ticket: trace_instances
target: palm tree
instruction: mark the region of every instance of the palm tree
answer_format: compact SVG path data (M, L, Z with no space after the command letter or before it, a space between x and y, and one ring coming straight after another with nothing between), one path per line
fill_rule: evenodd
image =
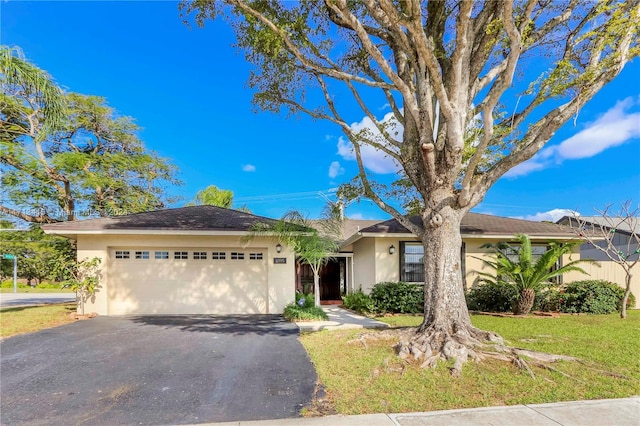
M314 276L314 298L315 306L320 306L320 293L319 280L322 267L332 260L339 247L337 242L340 238L341 233L342 213L341 209L330 202L323 212L323 218L312 223L299 212L294 210L287 213L275 223L259 223L255 225L247 239L260 235L267 235L290 248L295 254L299 261L310 266Z
M16 47L0 46L0 81L2 88L1 98L5 108L20 108L20 105L10 104L11 99L10 92L15 88L24 92L41 110L42 115L36 118L41 120L42 127L37 137L42 138L59 127L65 118L66 100L63 92L53 81L47 73L26 60L21 50ZM4 122L2 127L9 124ZM2 129L8 132L9 129Z
M581 244L581 241L573 241L562 243L550 242L547 251L534 261L530 237L523 234L517 234L518 246L513 246L508 243L486 244L481 247L493 249L494 260L479 259L490 268L494 269L495 273L475 272L481 276L480 283L511 286L517 293L517 297L514 307L514 313L525 315L530 312L534 304L536 291L542 287L554 285L551 279L571 271L576 271L587 274L584 270L575 265L582 262L594 262L590 260L578 260L572 261L566 265L556 268L558 261L563 255L572 253L573 249ZM517 254L517 260L512 259L507 253L510 251Z

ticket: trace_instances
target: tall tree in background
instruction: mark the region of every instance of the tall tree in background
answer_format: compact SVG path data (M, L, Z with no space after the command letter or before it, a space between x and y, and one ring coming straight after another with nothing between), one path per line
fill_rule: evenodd
M399 346L399 355L422 360L426 367L440 359L456 360L451 372L458 373L466 360L482 357L483 342L499 340L497 335L472 327L463 292L460 251L460 225L462 217L483 199L489 188L507 171L531 157L606 84L615 78L630 59L638 55L639 0L583 2L579 1L499 0L472 1L308 0L280 3L274 0L183 1L183 17L193 17L199 25L219 16L228 17L237 35L237 43L254 67L249 78L256 106L269 111L303 112L339 125L351 143L360 172L352 184L342 187L342 195L369 198L418 237L424 243L425 291L424 321L414 336ZM397 163L399 180L390 185L374 180L363 160L362 149L374 147ZM421 225L410 222L408 211L394 207L400 204L420 214ZM349 125L364 115L374 125L369 129ZM375 114L384 103L392 110L381 120ZM362 110L358 118L349 113L355 104Z
M214 185L210 185L204 189L197 192L194 200L193 200L184 205L187 206L210 205L231 209L231 208L248 213L252 213L248 206L244 205L236 207L233 207L233 199L234 195L233 191L221 189Z
M599 215L596 221L592 218L583 218L577 214L568 219L570 226L574 229L581 239L585 240L588 244L603 255L607 259L617 264L625 271L625 290L620 313L622 319L626 319L627 304L631 290L632 270L640 261L640 208L633 209L630 200L622 205L619 211L613 212L610 205L601 210L596 210Z
M139 128L130 117L119 116L101 97L62 92L45 72L26 61L18 50L0 47L0 56L0 165L2 192L0 212L33 223L46 223L64 220L76 220L81 212L102 216L110 214L140 212L163 207L167 201L164 187L177 183L174 166L146 149L137 135Z
M58 266L62 264L67 264L75 260L75 251L69 239L51 235L46 235L37 224L32 224L28 229L14 230L12 222L0 220L0 253L7 253L15 255L17 259L18 277L26 279L30 282L35 279L35 284L39 284L42 280L59 281L65 277L60 274ZM12 275L12 264L3 261L1 278Z
M233 203L233 191L220 189L216 185L211 185L197 192L194 199L185 206L209 205L227 208L231 208Z

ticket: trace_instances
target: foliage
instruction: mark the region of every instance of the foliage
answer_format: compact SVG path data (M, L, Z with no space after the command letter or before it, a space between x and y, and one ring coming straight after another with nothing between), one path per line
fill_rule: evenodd
M17 257L18 277L26 279L30 282L34 279L38 285L43 280L59 281L65 278L58 273L57 265L72 262L75 258L75 251L68 239L45 234L37 224L32 224L29 228L22 230L6 230L0 231L0 252L13 254ZM13 260L1 260L1 277L10 277L13 273Z
M418 313L423 312L424 290L422 285L411 284L403 282L382 282L374 285L370 294L371 299L374 301L377 311L381 313Z
M580 245L581 241L574 241L562 243L550 242L547 249L538 259L534 260L530 238L524 234L517 234L517 238L519 245L515 246L505 242L494 244L486 244L481 247L493 249L493 260L479 259L495 272L491 273L475 271L480 277L479 283L484 284L489 283L495 286L503 285L512 287L517 294L516 301L514 305L514 314L528 314L533 306L536 291L553 285L552 278L571 271L587 273L576 265L582 262L587 262L587 260L575 260L557 268L558 261L566 254L571 254L574 248ZM508 253L516 253L517 260L512 259ZM525 296L528 300L524 301Z
M603 280L585 280L571 283L567 285L559 291L549 295L549 308L556 307L558 311L572 313L607 314L621 310L625 290L616 284ZM631 296L627 302L628 304L635 303L635 297Z
M216 185L211 185L206 188L197 192L194 199L185 205L188 206L209 205L227 208L231 208L233 203L233 191L220 189Z
M80 314L85 315L84 307L87 301L93 296L100 286L100 267L101 259L97 257L90 259L86 259L76 262L71 262L61 266L68 277L64 282L64 286L69 288L76 293Z
M491 282L486 283L473 286L466 295L467 305L470 310L486 312L507 312L513 310L513 303L517 300L518 292L512 287Z
M360 289L358 290L347 294L342 297L344 307L351 310L367 315L367 314L371 314L376 312L376 305L371 296L365 293Z
M622 204L619 212L611 212L611 205L601 210L596 210L601 217L597 224L590 220L580 218L577 214L572 218L568 218L569 225L573 228L580 238L587 241L593 249L598 251L611 261L619 265L625 271L625 293L624 298L629 298L631 293L631 284L632 270L640 261L640 208L632 209L631 201ZM634 304L622 303L620 313L621 318L626 318L626 308Z
M284 318L289 321L304 321L327 320L328 316L321 307L315 306L314 295L312 294L301 294L296 297L296 301L289 304L285 307L283 314Z
M192 19L199 25L221 16L230 19L240 49L252 66L248 84L255 92L254 104L264 111L300 113L338 125L350 143L358 171L353 181L341 187L338 193L349 201L367 197L433 250L425 253L425 326L398 353L411 354L421 347L441 348L429 359L456 359L456 374L476 343L465 337L474 333L464 299L460 265L460 223L464 215L486 197L487 191L513 167L533 157L567 121L622 71L626 63L640 54L638 21L640 13L635 0L585 2L566 0L555 1L459 2L348 1L344 0L287 2L252 0L183 0L180 5L186 22ZM395 172L390 180L366 154L374 151L387 159L384 171ZM353 106L357 104L362 114L354 119ZM389 106L382 114L378 109L382 104ZM416 212L419 222L410 221Z
M5 192L0 211L29 222L45 223L63 220L75 220L80 216L89 216L140 212L163 207L168 200L165 193L165 185L179 183L175 177L176 169L166 160L147 150L138 136L139 129L132 118L119 115L101 97L62 92L45 72L30 64L12 49L10 61L6 61L8 49L2 48L4 61L0 63L2 111L0 115L0 160L1 182ZM16 61L29 65L32 73L39 76L39 80L26 79L25 74L12 74L5 62ZM49 123L51 109L58 111L54 125ZM55 98L43 91L55 89Z

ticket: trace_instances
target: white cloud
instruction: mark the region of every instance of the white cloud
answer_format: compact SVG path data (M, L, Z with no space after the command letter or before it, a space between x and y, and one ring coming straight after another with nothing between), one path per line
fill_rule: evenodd
M353 213L348 216L348 219L357 220L365 220L365 218L363 214L361 213Z
M246 172L254 172L256 171L256 167L254 165L250 164L247 164L242 166L242 170Z
M329 167L328 176L333 179L340 175L344 174L345 170L340 164L338 161L333 161L330 165Z
M554 209L544 212L539 212L532 215L520 216L515 218L528 220L533 221L548 221L555 222L565 216L569 216L572 217L576 212L572 210L568 209Z
M640 104L640 100L629 97L621 101L618 101L615 106L607 111L597 119L587 125L584 129L557 145L550 146L539 153L529 160L515 167L504 175L508 177L516 177L554 165L560 164L566 160L572 160L592 157L610 148L621 145L634 139L640 138L640 111L631 112L630 109Z
M386 153L371 146L362 144L360 149L363 163L366 168L375 173L383 174L394 173L398 171L399 165L390 157ZM360 122L351 123L350 127L353 132L369 139L388 146L383 136L375 125L368 117L364 117ZM402 141L403 129L401 124L396 121L392 113L387 113L381 121L393 138L398 141ZM343 159L351 161L356 159L352 144L346 138L340 137L337 145L338 149L338 153Z

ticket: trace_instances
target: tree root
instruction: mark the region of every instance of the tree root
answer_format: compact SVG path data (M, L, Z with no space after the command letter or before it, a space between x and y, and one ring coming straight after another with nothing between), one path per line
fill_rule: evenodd
M397 354L406 363L418 365L422 368L434 368L440 360L453 362L450 371L452 375L457 376L461 373L463 365L470 360L477 361L489 358L512 363L520 369L526 371L534 380L536 377L531 366L546 369L570 378L570 376L548 365L560 361L574 361L583 362L579 359L570 356L540 352L514 347L505 346L501 337L494 333L481 330L471 326L466 327L458 327L453 334L447 330L431 327L424 330L413 328L392 329L374 333L365 333L350 342L359 342L367 349L367 341L394 340L400 342L393 346Z

